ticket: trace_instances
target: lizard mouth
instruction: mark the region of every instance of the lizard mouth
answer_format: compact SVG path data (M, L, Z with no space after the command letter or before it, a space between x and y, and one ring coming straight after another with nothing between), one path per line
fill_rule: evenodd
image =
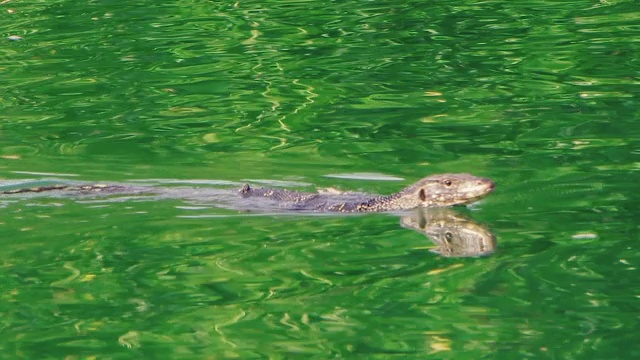
M483 198L490 194L495 188L495 183L487 179L483 179L480 189L475 189L462 194L463 195L457 198L459 204L469 204L478 201Z

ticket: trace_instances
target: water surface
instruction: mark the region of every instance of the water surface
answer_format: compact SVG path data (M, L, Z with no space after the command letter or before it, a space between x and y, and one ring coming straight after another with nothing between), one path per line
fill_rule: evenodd
M497 181L496 193L469 209L456 210L496 235L497 252L483 257L445 257L429 251L436 246L421 233L402 227L397 213L354 216L247 212L179 199L129 199L97 203L71 197L3 197L0 208L2 353L11 358L177 358L287 358L450 359L507 358L628 359L640 356L638 316L638 220L637 179L639 169L638 26L640 11L635 1L431 2L410 1L342 2L294 1L80 3L63 1L1 3L0 8L0 165L3 186L25 181L173 182L230 188L249 180L307 190L334 186L343 190L391 193L431 173L468 172Z

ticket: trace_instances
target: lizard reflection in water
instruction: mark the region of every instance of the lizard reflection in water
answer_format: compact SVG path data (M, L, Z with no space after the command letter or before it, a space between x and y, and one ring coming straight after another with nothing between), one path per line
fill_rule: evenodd
M464 215L449 208L435 208L431 209L417 209L401 218L401 223L402 227L411 229L424 234L438 246L430 251L445 257L473 257L489 255L495 251L496 247L495 235L486 227L476 222Z
M492 253L496 246L494 236L488 229L465 216L442 206L463 205L473 203L492 191L495 186L492 181L467 174L441 174L427 177L392 195L376 195L344 192L332 193L315 193L269 188L254 188L246 184L236 193L226 190L191 187L166 187L112 184L113 185L95 184L67 185L63 184L1 191L5 195L51 194L56 193L63 196L79 195L93 197L101 197L115 195L147 196L154 195L158 198L180 198L188 200L213 200L219 205L240 210L266 211L277 209L285 211L318 212L375 212L415 209L412 213L401 217L401 225L424 234L439 247L431 251L446 257L463 257L487 255Z

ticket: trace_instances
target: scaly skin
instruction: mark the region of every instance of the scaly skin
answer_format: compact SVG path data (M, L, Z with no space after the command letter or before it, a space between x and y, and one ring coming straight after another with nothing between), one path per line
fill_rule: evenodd
M384 196L358 193L341 193L337 194L301 192L281 189L263 188L254 188L246 184L238 191L242 198L261 198L273 201L276 207L285 210L322 212L375 212L404 210L417 208L440 207L471 203L488 194L494 189L494 183L488 179L478 177L468 174L441 174L427 177L410 186L394 194ZM1 194L46 193L55 191L81 195L94 195L98 196L113 195L153 194L175 198L198 198L196 188L171 188L165 187L95 184L69 185L55 185L2 191ZM260 204L256 203L254 207L259 208Z
M238 191L244 197L261 197L271 199L279 202L293 210L340 212L373 212L407 210L417 208L440 207L472 203L491 192L495 186L491 180L474 176L469 174L440 174L427 177L395 194L381 196L362 194L353 194L335 195L301 192L268 188L253 188L246 184Z

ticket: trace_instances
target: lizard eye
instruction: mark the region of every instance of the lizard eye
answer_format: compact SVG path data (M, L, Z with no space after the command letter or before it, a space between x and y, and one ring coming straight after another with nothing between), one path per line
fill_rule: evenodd
M451 243L453 238L453 234L450 232L446 232L445 234L445 238L448 243Z
M425 201L426 199L426 194L424 189L420 189L419 193L419 197L421 201Z
M452 180L448 179L444 179L442 183L446 186L447 186L447 187L452 185L453 181L452 183Z

